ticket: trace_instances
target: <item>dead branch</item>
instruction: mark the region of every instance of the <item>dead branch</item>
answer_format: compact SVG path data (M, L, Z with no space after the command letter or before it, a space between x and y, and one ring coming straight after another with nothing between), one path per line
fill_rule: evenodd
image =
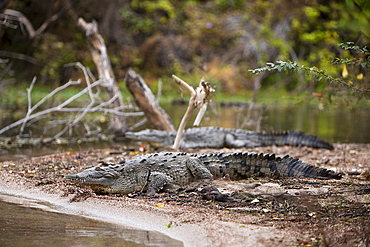
M90 111L92 107L95 103L95 97L92 91L91 84L89 79L87 75L86 69L84 68L85 81L87 86L87 89L86 87L90 100L90 101L88 105L76 118L61 131L56 135L55 135L53 139L57 139L69 130L75 125Z
M28 110L25 118L24 119L23 124L22 124L20 132L22 133L24 130L26 124L28 120L31 113L32 113L31 108L32 108L31 93L34 85L36 81L36 77L34 77L31 83L30 89L29 87L27 90L28 106Z
M128 115L143 115L143 113L124 113L121 108L112 108L110 107L112 103L116 98L111 98L107 101L102 100L99 96L99 91L98 87L103 83L100 80L96 81L92 81L92 76L89 70L79 63L74 63L67 66L75 66L82 71L86 82L86 88L77 93L58 105L41 111L37 111L40 107L59 92L73 85L80 84L80 80L76 81L70 81L55 89L35 104L32 106L31 96L33 87L36 81L35 77L32 82L30 88L27 89L28 109L25 117L1 129L0 130L0 134L4 133L14 127L21 126L19 135L22 135L26 126L28 126L38 120L45 118L46 115L55 112L76 112L79 114L71 121L69 120L63 124L67 126L48 141L53 141L72 129L77 123L81 122L82 118L88 113L95 112L100 112L120 115L124 117ZM70 104L75 101L83 95L89 95L89 100L85 107L66 107Z
M207 104L204 104L200 109L195 120L193 125L195 126L199 126L201 121L202 120L205 113L207 109Z
M21 28L25 27L28 33L29 38L32 39L41 34L47 28L50 23L58 19L66 10L70 8L70 4L67 4L57 13L46 19L42 25L36 30L34 28L32 24L26 16L22 13L18 11L11 9L5 9L3 13L1 14L0 15L0 19L2 19L2 24L14 29L18 27L15 25L9 22L10 21L17 21L21 24Z
M44 115L49 113L58 111L64 107L66 105L78 98L82 95L86 93L86 91L84 90L73 96L69 99L61 104L61 105L54 107L33 114L31 113L35 110L49 98L56 94L57 92L74 84L78 84L81 82L79 81L70 81L60 87L57 88L50 93L41 100L30 109L29 108L30 114L28 111L27 113L28 117L26 122L33 119L38 118ZM17 121L1 129L0 130L0 134L2 134L13 128L18 126L24 123L25 122L25 118L22 119ZM98 85L101 82L97 82L94 86ZM22 132L19 133L22 134Z
M119 88L116 83L116 81L110 62L104 40L98 31L98 27L96 21L90 22L92 23L87 23L83 18L79 18L77 25L84 31L88 40L91 54L94 62L98 70L99 78L102 82L101 86L103 86L107 92L110 97L116 100L112 101L111 108L122 109L123 107L123 101L121 93ZM114 131L116 135L120 136L124 134L127 130L126 122L124 117L119 115L112 115L111 123L111 127Z
M21 60L37 65L41 65L41 62L34 58L26 55L24 54L18 53L7 51L1 50L0 52L0 56L10 58Z
M198 114L194 123L194 125L199 125L200 122L207 108L207 104L211 101L211 96L215 91L215 89L209 85L209 83L203 80L203 77L200 81L199 86L195 89L185 82L176 76L172 75L174 81L188 90L191 96L190 98L188 107L185 114L182 119L179 127L177 133L175 141L173 145L173 149L178 150L181 138L187 122L190 117L192 112L196 109L201 109Z

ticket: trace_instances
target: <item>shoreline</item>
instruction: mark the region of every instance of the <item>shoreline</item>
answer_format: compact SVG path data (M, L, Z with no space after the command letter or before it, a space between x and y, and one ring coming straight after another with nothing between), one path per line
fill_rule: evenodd
M46 193L40 190L32 188L25 188L9 181L5 183L1 181L0 185L0 193L7 196L24 198L27 200L35 200L40 202L50 204L51 206L40 207L43 210L62 213L65 214L82 216L104 222L116 224L128 228L159 232L174 239L184 242L181 238L182 232L170 231L161 226L163 222L169 222L166 216L160 216L140 210L134 210L130 207L122 207L119 205L113 205L108 202L94 199L80 202L69 202L69 197L60 197L59 195ZM4 181L2 174L0 174L1 180ZM189 246L192 246L192 241L189 241Z
M262 243L268 242L276 236L280 235L278 242L288 238L283 231L275 229L274 227L256 226L247 226L231 222L227 222L221 221L214 217L195 223L183 223L183 217L178 217L175 215L182 215L178 208L174 208L170 206L158 207L151 205L144 205L140 203L124 203L119 200L102 200L99 198L88 198L87 200L79 202L69 202L70 197L61 197L60 195L47 193L39 189L26 187L17 184L12 181L3 182L5 178L3 172L0 175L0 193L7 196L24 198L50 204L53 205L50 207L46 206L41 208L43 210L86 217L100 221L120 225L128 228L159 232L171 238L182 242L185 247L190 246L236 246L240 245L249 246L268 246ZM172 227L167 226L171 221Z

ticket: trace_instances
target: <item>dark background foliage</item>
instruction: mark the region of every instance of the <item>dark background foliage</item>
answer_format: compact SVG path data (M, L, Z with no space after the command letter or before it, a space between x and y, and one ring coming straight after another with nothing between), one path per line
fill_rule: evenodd
M121 81L129 67L136 69L150 85L159 78L166 80L174 73L189 78L205 76L218 86L218 90L230 96L271 87L275 87L294 92L313 92L328 89L327 84L309 78L301 74L289 75L278 73L263 73L255 78L248 70L263 66L268 62L283 60L295 61L306 66L313 66L326 70L329 75L341 77L344 69L348 70L353 82L367 88L369 84L368 69L357 65L334 65L330 63L331 59L359 56L350 50L341 49L337 43L353 42L362 48L369 45L370 16L369 4L364 0L328 1L276 0L272 1L259 0L255 1L227 0L191 0L181 1L159 0L96 0L86 1L64 0L23 0L2 1L2 12L5 8L17 10L28 18L35 30L55 14L59 14L57 19L48 23L47 27L43 32L31 39L27 31L20 22L8 20L2 16L0 52L2 62L1 85L18 85L29 84L33 76L39 76L39 84L55 87L76 76L73 69L64 69L65 64L77 61L94 70L94 65L91 59L84 34L76 26L78 18L82 17L88 21L97 20L99 29L105 40L116 77Z

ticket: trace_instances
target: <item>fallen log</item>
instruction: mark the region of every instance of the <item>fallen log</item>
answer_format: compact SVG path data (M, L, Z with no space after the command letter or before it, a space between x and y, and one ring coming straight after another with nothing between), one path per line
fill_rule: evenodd
M134 97L136 103L145 114L149 121L155 129L164 130L172 132L176 131L176 130L170 118L167 114L159 105L155 97L141 76L134 71L131 67L126 74L125 79L126 85L128 89Z

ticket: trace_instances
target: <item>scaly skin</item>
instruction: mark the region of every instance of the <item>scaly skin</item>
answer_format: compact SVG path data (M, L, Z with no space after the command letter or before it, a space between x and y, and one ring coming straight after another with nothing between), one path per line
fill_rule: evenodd
M274 155L243 152L221 153L223 152L205 153L180 153L168 152L166 153L158 153L141 156L128 160L124 164L114 165L105 165L89 168L77 174L66 175L66 179L71 182L91 186L92 189L98 193L120 193L127 194L142 191L146 191L150 194L158 193L165 185L176 185L183 186L199 180L210 180L228 175L233 179L242 179L258 175L282 177L302 177L326 179L340 179L342 175L326 169L313 166L288 156L278 157Z
M305 146L317 148L333 149L333 145L322 139L314 135L307 134L303 132L297 131L270 132L259 132L236 129L231 129L215 127L201 127L197 128L191 128L184 131L180 145L180 149L193 148L221 148L225 147L232 148L248 147L246 148L275 145L278 146L286 145L295 146ZM153 147L169 147L173 145L176 136L176 132L172 132L157 130L152 130L148 129L138 132L128 132L124 135L128 139L150 143Z

